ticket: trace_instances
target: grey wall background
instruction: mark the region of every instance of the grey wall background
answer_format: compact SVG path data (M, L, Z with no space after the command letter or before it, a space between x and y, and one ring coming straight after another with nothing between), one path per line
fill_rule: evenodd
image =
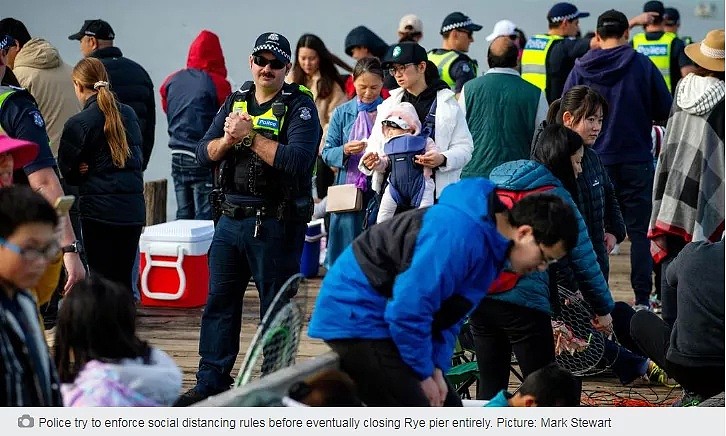
M170 175L170 154L167 145L167 122L161 109L158 87L167 75L185 66L188 46L201 29L209 29L219 35L226 59L230 82L237 87L250 78L246 60L256 37L262 32L274 31L285 35L294 47L300 35L309 32L319 35L331 50L350 63L343 50L344 38L348 31L357 25L366 25L389 43L395 42L397 25L401 16L410 13L418 15L424 23L423 46L429 49L440 46L439 28L444 16L453 11L462 11L485 28L476 35L470 54L485 66L488 43L484 40L496 21L507 18L513 21L529 35L546 31L546 13L556 1L538 0L511 0L503 2L485 0L409 1L381 0L346 1L326 0L281 0L273 1L227 0L136 0L100 2L96 0L24 0L20 1L0 0L0 17L14 17L24 22L32 35L46 38L56 46L67 63L74 65L81 57L78 41L68 41L67 36L78 31L84 19L102 18L110 23L117 35L115 43L126 56L138 62L147 69L157 89L157 116L156 143L145 179L169 178L168 219L174 219L176 206ZM665 1L666 5L678 8L682 18L681 34L700 40L708 30L724 27L724 3L718 2L682 1ZM616 8L631 17L642 11L643 0L581 0L572 2L581 10L590 12L591 16L580 21L583 33L594 29L598 15L607 9ZM711 19L696 18L693 11L699 3L714 4L717 12Z

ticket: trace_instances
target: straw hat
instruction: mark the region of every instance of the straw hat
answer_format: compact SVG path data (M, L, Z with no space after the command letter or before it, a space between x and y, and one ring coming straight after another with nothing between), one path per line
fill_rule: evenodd
M20 169L34 160L38 153L38 145L33 142L11 138L4 134L0 134L0 155L7 153L11 154L13 158L13 166L15 170Z
M723 72L725 68L724 63L724 30L713 30L708 32L704 40L700 42L689 44L685 49L686 55L698 65L711 71L716 71Z

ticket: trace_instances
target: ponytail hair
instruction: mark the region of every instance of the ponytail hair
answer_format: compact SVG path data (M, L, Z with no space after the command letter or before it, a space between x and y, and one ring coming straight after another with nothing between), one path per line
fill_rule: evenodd
M72 71L72 79L84 89L96 91L98 105L105 118L104 131L114 165L119 168L124 168L127 160L132 154L127 140L126 133L115 95L111 91L107 72L101 61L95 58L87 57L78 62Z

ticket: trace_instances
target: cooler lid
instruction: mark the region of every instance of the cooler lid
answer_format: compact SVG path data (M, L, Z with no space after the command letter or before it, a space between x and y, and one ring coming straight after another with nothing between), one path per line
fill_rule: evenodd
M207 240L212 238L214 233L214 222L211 220L178 220L145 227L140 239L147 242L152 241L175 242L197 242Z

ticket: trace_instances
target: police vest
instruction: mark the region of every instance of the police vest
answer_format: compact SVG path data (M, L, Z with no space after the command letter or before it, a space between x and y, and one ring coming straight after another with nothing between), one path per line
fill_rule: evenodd
M266 163L255 153L249 149L238 144L231 152L229 157L223 160L220 183L224 192L236 193L258 197L273 205L278 206L286 199L299 194L294 186L285 186L283 174ZM279 140L285 124L285 117L289 102L301 95L306 95L312 99L312 93L305 87L301 85L291 85L285 84L275 101L265 113L252 117L252 127L258 134L273 140ZM247 97L252 88L253 82L246 82L236 94L231 107L233 112L248 112ZM277 103L282 103L283 108L278 108Z
M664 77L668 89L671 90L670 63L671 45L673 40L677 38L676 34L669 32L664 32L662 36L656 40L646 40L646 33L639 33L633 37L633 48L637 51L649 57Z
M428 59L436 65L441 79L453 89L456 85L456 80L451 75L450 69L453 64L460 59L466 60L474 69L474 76L478 76L478 66L475 61L474 61L466 55L460 52L453 50L448 50L438 53L434 50L427 54Z
M549 35L539 34L532 37L528 40L523 51L521 61L521 77L544 91L546 87L546 62L548 53L555 41L565 39L561 36L557 35Z

